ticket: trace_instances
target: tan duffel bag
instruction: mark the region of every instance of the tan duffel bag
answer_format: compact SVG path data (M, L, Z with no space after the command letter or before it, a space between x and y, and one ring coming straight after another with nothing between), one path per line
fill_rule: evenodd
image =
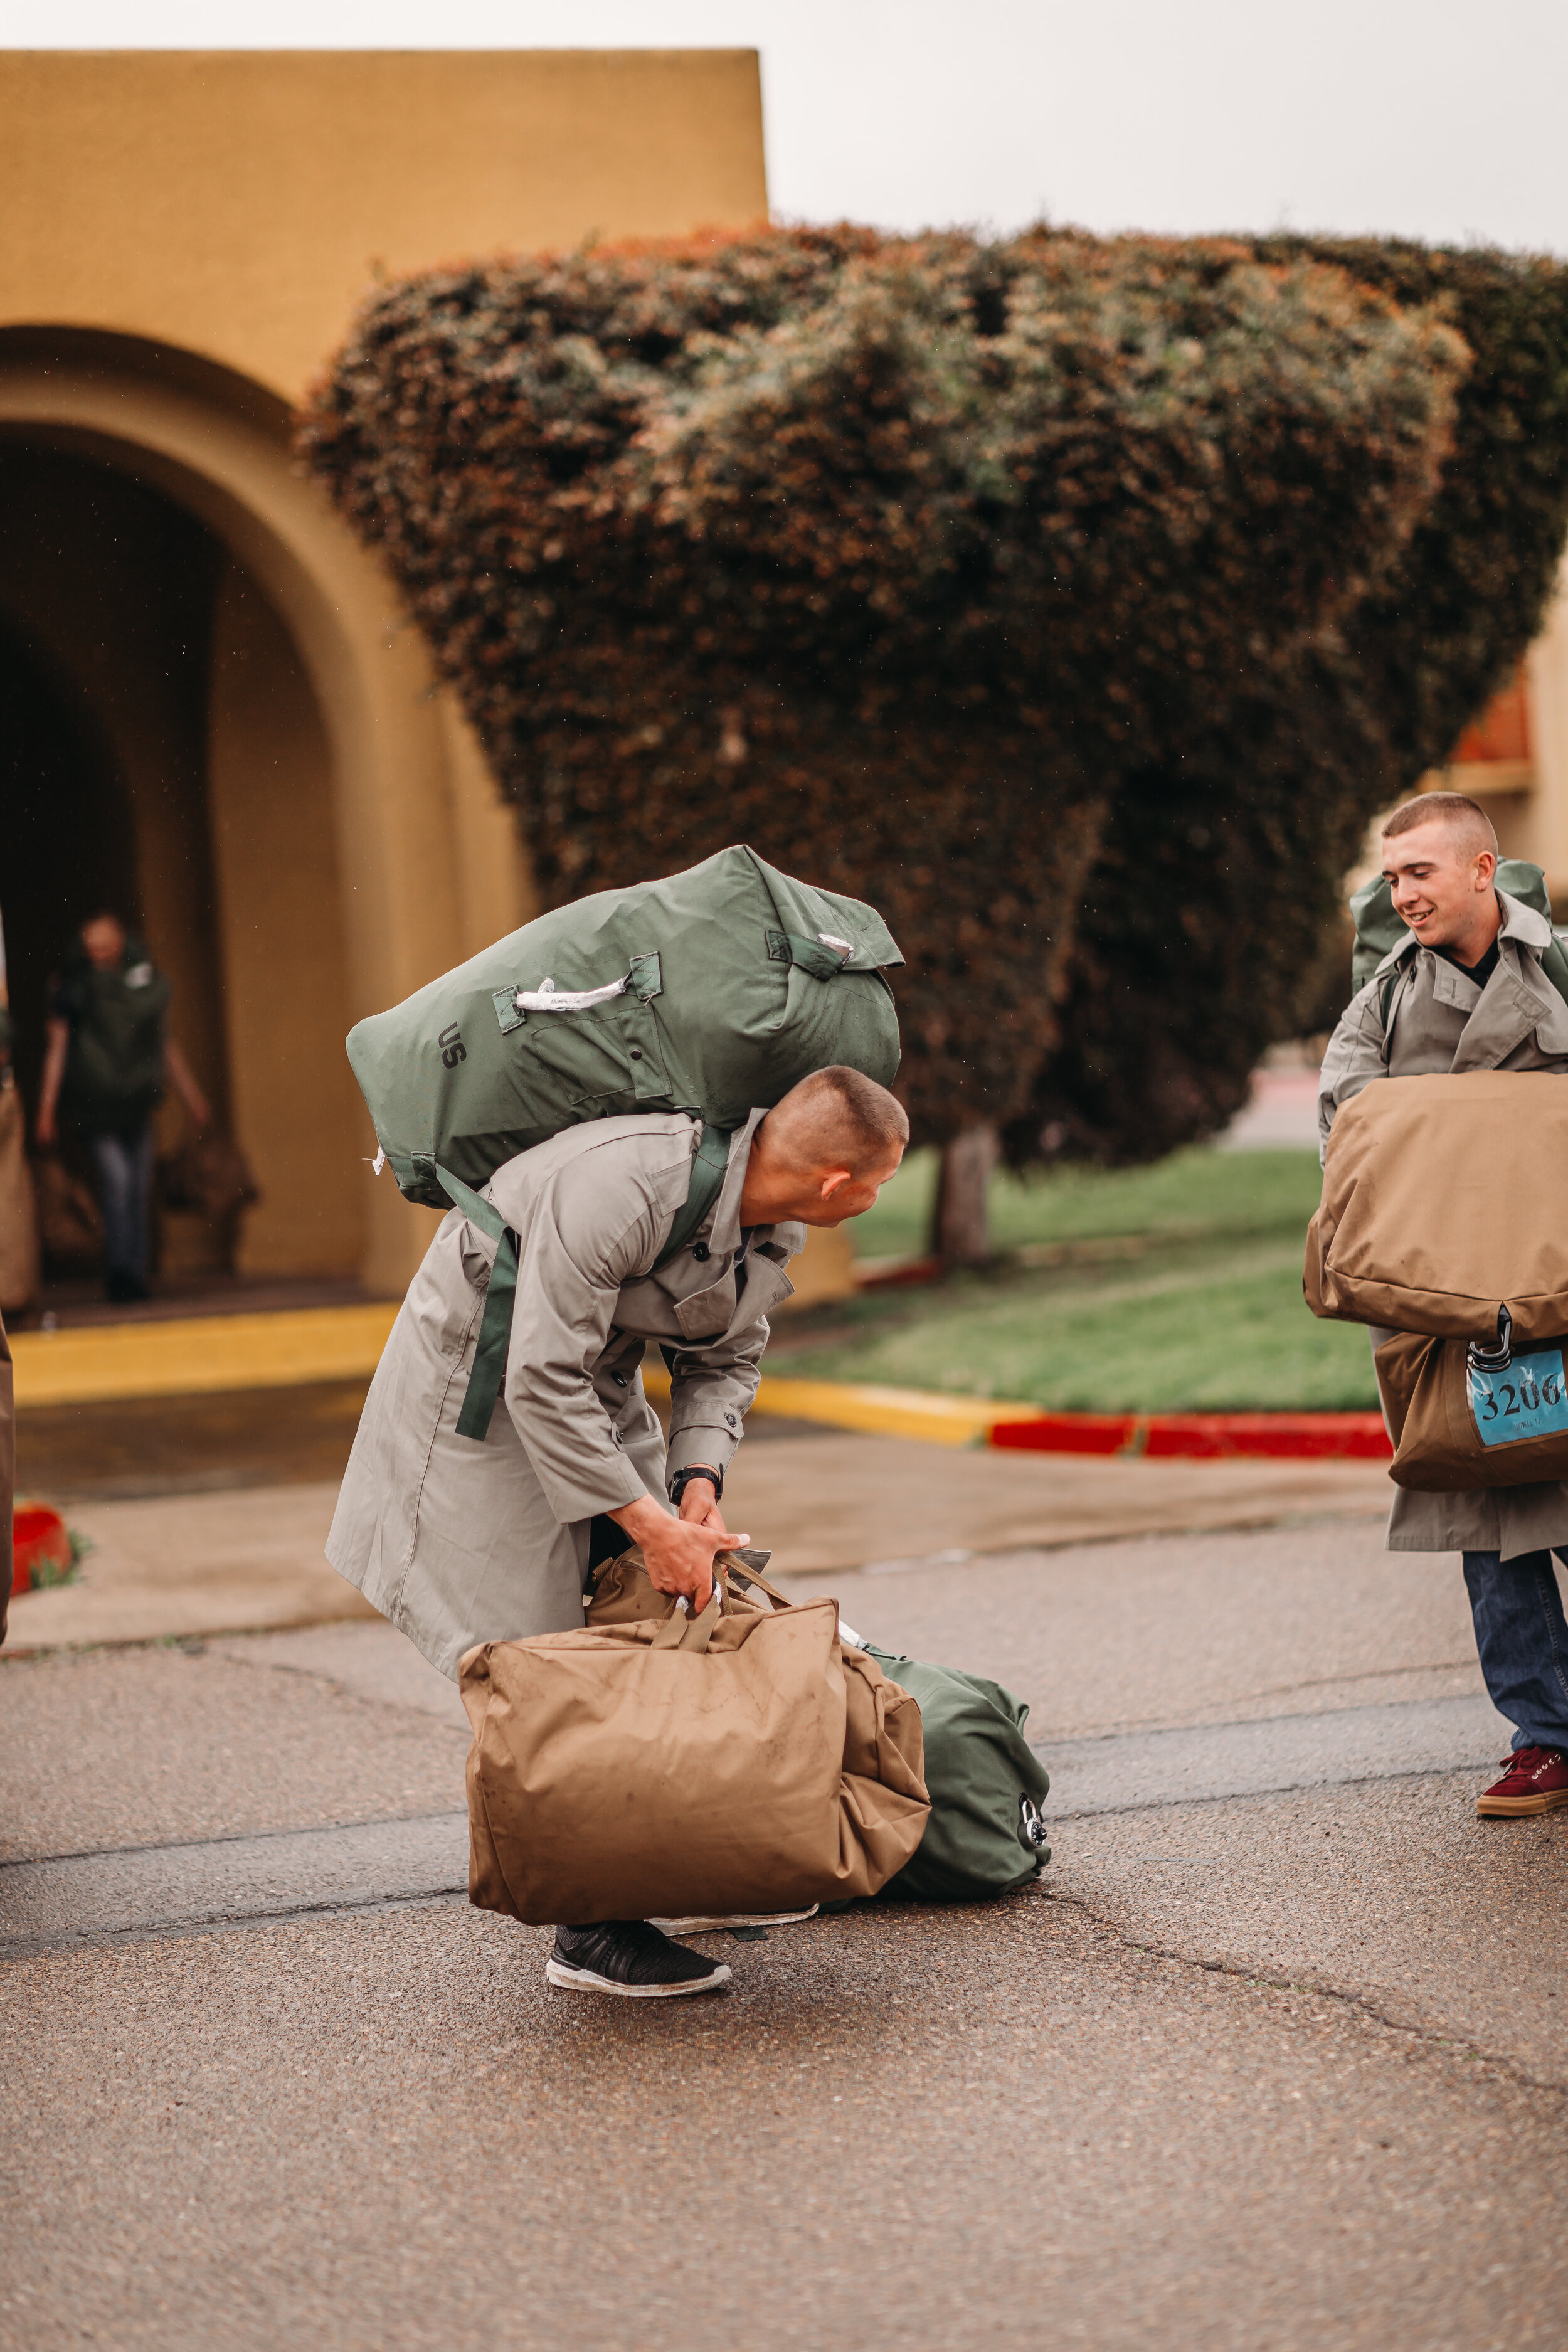
M1380 1345L1373 1355L1383 1408L1395 1448L1390 1475L1404 1487L1427 1492L1451 1492L1568 1478L1568 1342L1561 1338L1515 1350L1506 1309L1501 1344L1488 1346L1421 1335L1397 1334Z
M642 1615L640 1555L625 1555L608 1608L584 1627L525 1641L480 1644L460 1660L459 1684L473 1733L468 1765L471 1902L535 1924L779 1911L876 1893L919 1849L929 1814L919 1706L863 1653L841 1644L834 1600L788 1604L768 1586L772 1611L739 1600L722 1560L714 1602L696 1619Z
M1508 1308L1516 1346L1568 1333L1568 1082L1554 1074L1479 1071L1376 1080L1341 1108L1330 1138L1321 1202L1309 1230L1304 1271L1305 1296L1315 1315L1413 1333L1497 1344L1500 1309Z

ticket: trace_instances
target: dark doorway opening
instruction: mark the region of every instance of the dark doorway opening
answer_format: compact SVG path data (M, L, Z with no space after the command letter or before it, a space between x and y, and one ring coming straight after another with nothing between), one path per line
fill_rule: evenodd
M15 1062L31 1130L37 1105L49 977L58 971L72 932L95 911L110 908L139 932L142 919L132 819L128 797L110 749L79 700L16 636L0 628L0 919L4 924L9 996L16 1030Z

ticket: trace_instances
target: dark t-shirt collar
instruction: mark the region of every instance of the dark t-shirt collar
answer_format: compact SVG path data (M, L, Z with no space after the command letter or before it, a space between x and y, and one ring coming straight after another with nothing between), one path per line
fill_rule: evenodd
M1484 989L1499 964L1500 932L1482 956L1474 965L1466 965L1449 948L1438 947L1436 952Z

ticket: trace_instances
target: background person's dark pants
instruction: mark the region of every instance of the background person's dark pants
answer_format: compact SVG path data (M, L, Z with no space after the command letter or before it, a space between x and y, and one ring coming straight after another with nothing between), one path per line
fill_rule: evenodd
M1568 1750L1568 1630L1551 1552L1541 1550L1502 1561L1498 1552L1466 1552L1462 1557L1483 1675L1494 1706L1517 1726L1512 1748L1536 1746Z
M153 1158L153 1141L150 1124L130 1136L98 1132L87 1138L98 1173L105 1236L105 1286L111 1300L145 1297L148 1257L148 1211Z

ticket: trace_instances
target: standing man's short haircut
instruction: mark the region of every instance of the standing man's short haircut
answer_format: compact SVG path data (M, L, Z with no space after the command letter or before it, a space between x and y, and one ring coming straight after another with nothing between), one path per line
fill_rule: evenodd
M794 1153L816 1163L841 1157L856 1176L885 1164L893 1152L907 1144L910 1129L906 1111L889 1091L849 1066L832 1066L809 1075L786 1094L775 1111Z
M1489 849L1495 855L1498 847L1494 826L1481 805L1467 794L1439 790L1423 794L1398 806L1380 829L1384 839L1394 838L1433 820L1442 821L1452 831L1474 841L1477 849Z

